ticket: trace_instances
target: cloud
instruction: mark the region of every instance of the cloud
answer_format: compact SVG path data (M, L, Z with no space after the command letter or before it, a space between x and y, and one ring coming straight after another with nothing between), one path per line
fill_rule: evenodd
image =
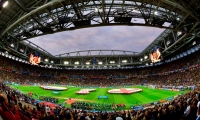
M58 32L60 33L51 34L34 38L28 40L36 44L44 49L54 55L71 52L77 51L88 50L124 50L129 51L140 52L146 48L164 29L155 28L149 27L127 26L114 26L110 27L104 27L86 28L72 31Z

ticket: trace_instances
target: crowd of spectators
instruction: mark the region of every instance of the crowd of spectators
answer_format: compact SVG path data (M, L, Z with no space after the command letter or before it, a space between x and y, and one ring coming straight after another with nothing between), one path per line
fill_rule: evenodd
M97 103L89 102L77 101L71 104L71 108L79 109L92 110L109 110L113 108L113 106L115 106L114 102L113 104L109 103Z
M22 97L30 99L25 95L9 87L4 85L1 82L1 93L0 98L1 106L0 113L1 117L5 120L29 120L34 119L34 120L38 119L43 120L123 120L178 120L194 120L198 119L200 111L199 109L200 105L200 101L199 86L197 86L196 90L192 90L184 95L180 95L172 100L162 104L157 104L153 107L147 108L146 109L137 111L133 110L107 111L102 111L96 112L88 111L87 108L76 108L76 105L71 108L54 107L54 108L40 104L36 104L37 108L37 109L30 107L26 105L22 106L22 102L19 97ZM86 103L76 103L79 104L88 104ZM103 105L98 105L101 106Z
M53 103L58 103L58 99L56 98L44 96L40 96L39 98L41 101L45 101Z
M111 69L103 70L97 70L99 69L93 70L70 70L64 69L66 70L55 69L41 68L37 66L32 66L28 64L20 63L11 59L6 58L0 55L0 62L2 63L0 66L0 79L6 81L13 82L21 84L54 84L80 86L80 85L85 86L98 86L103 87L124 85L124 86L136 84L140 84L144 80L148 82L153 82L156 84L162 84L162 82L166 84L182 83L183 85L192 84L196 83L200 77L199 73L200 53L196 52L196 53L190 55L163 65L150 67L141 68L125 69L121 69L109 70ZM147 76L153 74L155 76ZM196 67L190 67L194 65ZM193 82L187 82L191 80Z
M199 87L200 74L199 63L200 53L197 52L181 59L165 64L158 66L149 67L143 68L125 69L107 70L62 70L54 69L40 68L36 66L25 65L12 60L1 56L0 59L1 64L0 69L0 78L1 82L0 89L1 87L0 101L1 105L0 110L0 114L3 119L8 120L28 120L33 119L50 120L50 119L71 120L123 120L121 119L128 120L196 120L200 120L200 85ZM180 95L172 100L162 104L157 104L153 107L138 111L132 110L110 111L103 111L97 112L87 111L86 108L80 108L79 104L88 104L86 103L78 103L69 108L58 107L54 108L40 104L36 104L36 108L25 105L22 105L22 102L33 104L36 100L24 94L19 91L2 84L6 82L13 82L19 84L30 85L37 84L35 85L54 84L62 85L81 86L105 87L114 86L122 86L144 84L149 84L163 86L190 86L195 85L196 89L192 90L186 94ZM68 76L82 76L86 79L77 78L71 78ZM113 78L110 76L127 76L124 78ZM93 79L87 79L88 78L95 78ZM84 77L89 75L90 77ZM67 76L69 77L62 77Z

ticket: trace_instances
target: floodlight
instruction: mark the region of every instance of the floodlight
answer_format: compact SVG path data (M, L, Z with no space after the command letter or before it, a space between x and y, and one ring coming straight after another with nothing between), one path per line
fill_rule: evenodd
M19 51L23 53L25 51L23 49L19 49L21 50Z
M78 65L79 63L77 60L74 64Z
M8 0L3 0L2 3L3 8L5 8L8 4Z
M66 64L70 64L69 63L68 61L64 61L65 66Z
M9 45L12 47L14 47L14 44Z
M145 57L144 55L144 59L147 59L148 58L147 54Z
M178 32L177 33L178 36L182 34L182 32L180 31Z
M192 45L196 45L196 41L193 41Z
M90 65L90 62L86 62L86 65Z
M168 41L167 40L166 45L168 45L172 42L170 41Z
M97 8L95 8L95 12L98 12L100 10Z
M104 63L100 61L100 62L97 63L100 65L102 65Z
M110 61L111 64L114 64L116 62L114 61Z
M48 62L48 59L46 57L45 62Z
M127 60L122 60L122 63L127 63Z
M153 13L156 15L158 15L158 12L156 11Z

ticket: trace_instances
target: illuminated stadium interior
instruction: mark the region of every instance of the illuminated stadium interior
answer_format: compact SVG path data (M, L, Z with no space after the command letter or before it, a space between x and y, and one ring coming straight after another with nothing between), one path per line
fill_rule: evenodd
M0 0L0 98L0 119L11 120L29 120L33 119L37 120L77 119L93 119L112 120L112 119L121 120L200 120L200 39L200 0ZM102 43L99 48L92 44L88 47L80 47L90 41L94 36L98 37L96 42L101 42L101 39L113 39L106 43ZM128 46L123 49L112 47L105 44L111 45L118 41L124 41L125 46L131 43L136 45L133 49ZM141 33L134 36L131 32L135 28L139 29ZM81 36L84 39L89 41L79 44L75 41L80 41ZM70 45L69 49L62 49L56 44L61 44L66 47ZM114 34L108 29L122 29ZM50 39L57 39L56 43L51 42ZM143 48L139 46L139 42L144 43ZM100 37L101 33L106 36ZM67 41L62 41L67 37ZM111 35L119 35L116 37Z

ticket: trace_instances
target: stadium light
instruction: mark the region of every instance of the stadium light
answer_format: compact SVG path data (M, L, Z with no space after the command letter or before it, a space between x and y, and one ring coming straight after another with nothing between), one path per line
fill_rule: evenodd
M148 58L147 54L145 57L144 55L144 59L147 59Z
M167 40L166 45L168 45L172 42L170 41L168 41Z
M100 10L97 8L95 8L95 12L98 12Z
M77 60L74 64L78 65L79 63Z
M177 33L178 36L182 34L182 32L180 31L178 32Z
M141 61L143 61L142 57L140 60Z
M158 12L156 11L153 13L156 15L158 15Z
M66 65L70 63L68 61L64 61L65 66Z
M45 62L48 62L48 59L46 57Z
M12 47L14 47L14 44L9 45Z
M122 63L127 63L127 60L122 60Z
M19 49L21 50L19 51L23 53L25 51L23 49Z
M86 65L90 65L90 62L86 62Z
M8 4L8 0L1 0L0 2L2 7L5 8Z
M51 63L54 63L54 61L51 61Z
M111 64L114 64L116 62L114 61L110 61Z
M97 63L100 65L102 65L104 63L100 61L100 62Z
M196 41L193 41L192 45L196 45Z

